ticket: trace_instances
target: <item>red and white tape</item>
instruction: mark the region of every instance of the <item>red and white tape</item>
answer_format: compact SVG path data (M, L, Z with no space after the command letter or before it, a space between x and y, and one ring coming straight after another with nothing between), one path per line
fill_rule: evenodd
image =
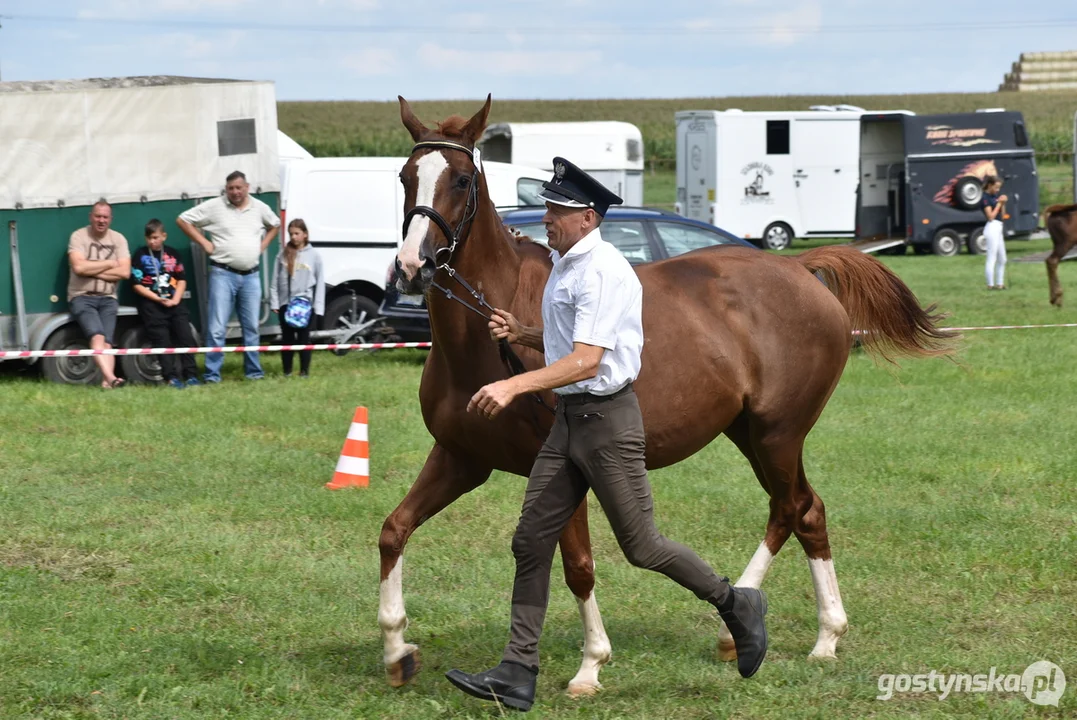
M407 343L320 344L206 347L171 348L130 348L59 350L17 351L0 352L0 359L18 359L106 355L122 356L129 355L158 355L220 353L334 350L370 350L416 348L431 348L431 342L413 342Z
M299 351L372 350L418 348L431 348L432 342L411 342L406 343L319 344L206 347L172 348L117 348L100 350L90 349L66 350L8 351L0 352L0 359L25 359L59 357L107 355L119 356L132 355L155 355L223 353ZM941 329L964 332L1060 328L1077 328L1077 323L1055 323L1057 324L950 327ZM864 334L863 331L853 330L854 335Z

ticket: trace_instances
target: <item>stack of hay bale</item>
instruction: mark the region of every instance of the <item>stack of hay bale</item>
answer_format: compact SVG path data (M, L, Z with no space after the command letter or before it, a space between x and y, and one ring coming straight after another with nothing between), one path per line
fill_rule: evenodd
M1019 61L1013 64L1011 72L1006 74L1004 81L999 87L999 91L1032 91L1077 89L1077 51L1063 51L1061 52L1046 52L1022 53Z

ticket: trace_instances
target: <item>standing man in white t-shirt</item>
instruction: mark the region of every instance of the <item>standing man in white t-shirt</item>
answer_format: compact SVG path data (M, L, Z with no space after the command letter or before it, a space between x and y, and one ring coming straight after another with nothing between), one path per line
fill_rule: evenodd
M690 549L659 534L653 521L653 503L645 465L645 437L641 413L632 383L639 374L644 338L642 324L642 288L634 270L617 249L602 239L598 228L607 209L622 200L569 161L554 157L555 179L545 183L541 196L546 202L545 224L554 263L542 300L543 328L522 327L512 315L499 309L490 322L491 335L544 352L547 367L484 386L473 397L467 408L493 419L519 395L552 389L558 396L553 427L533 466L512 547L516 561L509 642L499 666L476 675L450 670L448 680L468 694L526 711L533 705L539 661L538 645L547 605L552 559L559 536L589 490L593 490L627 559L634 565L662 573L716 607L735 640L740 674L748 678L758 670L766 653L766 596L756 588L734 588Z
M241 325L244 345L258 345L261 295L258 259L279 232L280 219L264 202L249 196L249 185L243 172L235 171L226 177L225 196L210 199L183 212L177 219L177 226L208 253L210 263L208 289L208 345L216 347L225 345L227 321L235 309ZM206 353L204 380L208 383L220 383L223 353ZM258 352L245 352L244 372L247 379L256 380L264 377Z

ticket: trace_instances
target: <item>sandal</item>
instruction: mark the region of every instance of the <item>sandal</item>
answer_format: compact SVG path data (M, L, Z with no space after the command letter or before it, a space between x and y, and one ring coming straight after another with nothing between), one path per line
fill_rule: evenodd
M125 379L118 377L112 381L110 385L112 389L123 387L126 383Z

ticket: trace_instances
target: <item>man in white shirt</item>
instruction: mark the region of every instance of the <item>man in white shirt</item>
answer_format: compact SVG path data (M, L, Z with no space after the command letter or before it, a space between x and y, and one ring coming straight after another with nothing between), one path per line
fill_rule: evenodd
M558 396L554 425L532 469L512 546L516 561L510 640L499 666L475 675L452 669L446 677L466 693L525 711L533 705L538 667L538 643L547 606L552 558L561 532L590 489L594 491L628 560L635 566L661 572L715 606L735 638L740 673L748 678L758 670L766 653L766 597L760 590L732 587L691 550L660 535L653 522L653 506L645 463L645 440L642 416L631 384L639 374L644 337L642 326L642 287L628 261L600 235L599 226L608 207L622 200L567 160L554 158L555 177L542 187L547 209L544 219L554 264L542 298L543 328L521 326L511 314L499 310L490 321L491 337L532 347L545 353L546 367L482 387L471 400L467 409L493 419L519 395L552 389Z
M235 308L239 320L245 346L258 345L261 290L259 275L259 258L279 232L280 219L264 202L249 196L249 185L243 172L235 171L226 177L225 196L211 199L186 210L177 218L177 225L194 242L201 246L209 256L207 339L210 346L219 347L225 345L227 321ZM220 383L223 353L206 353L204 381L208 383ZM247 379L256 380L264 377L257 352L246 352L244 359L244 372ZM212 242L206 238L206 232L212 237Z

